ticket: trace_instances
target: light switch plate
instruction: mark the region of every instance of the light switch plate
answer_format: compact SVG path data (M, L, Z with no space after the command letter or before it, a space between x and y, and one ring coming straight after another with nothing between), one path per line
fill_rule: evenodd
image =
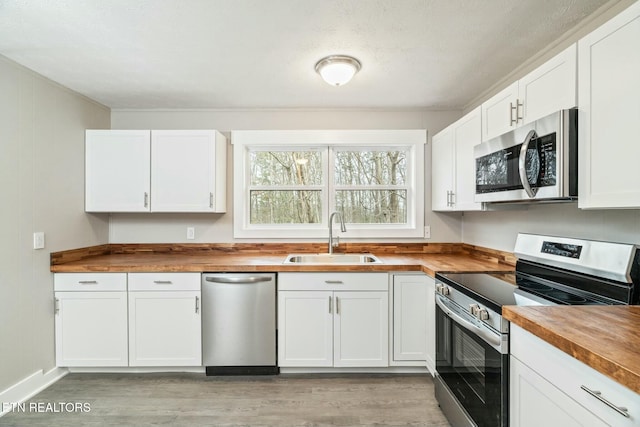
M45 233L43 232L34 232L33 235L33 248L36 249L44 249L45 247Z

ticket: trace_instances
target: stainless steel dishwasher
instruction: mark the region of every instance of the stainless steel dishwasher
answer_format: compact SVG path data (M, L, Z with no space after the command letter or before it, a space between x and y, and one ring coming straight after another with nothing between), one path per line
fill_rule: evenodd
M207 375L236 375L277 374L279 370L276 361L276 275L272 273L202 273L202 308L203 360Z

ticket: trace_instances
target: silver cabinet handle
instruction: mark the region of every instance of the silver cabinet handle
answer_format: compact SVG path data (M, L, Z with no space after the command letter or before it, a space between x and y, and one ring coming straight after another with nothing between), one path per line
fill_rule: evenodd
M209 204L210 208L213 208L213 193L210 192L209 199Z
M537 137L536 130L530 130L521 146L521 149L519 157L519 174L522 185L529 198L534 198L537 192L537 188L532 189L528 180L526 168L526 156L529 144L531 140Z
M624 407L620 407L615 405L603 397L601 391L592 390L585 386L581 384L581 389L585 391L589 394L608 406L620 414L627 418L631 418L628 412L628 408Z
M523 117L524 116L520 115L520 109L522 106L522 110L524 110L523 102L522 102L518 99L516 99L516 123L519 121L523 121Z
M54 298L54 314L58 314L60 310L59 301L59 299L58 298Z
M98 282L94 280L91 280L87 281L78 281L79 284L84 285L97 285L98 283Z
M332 313L332 296L329 296L329 313Z
M340 314L340 304L339 297L337 296L335 297L336 301L336 314Z
M510 105L510 126L512 126L517 123L517 103L515 107L513 104L513 102L511 102Z
M198 314L200 309L199 304L199 298L197 295L195 298L195 313Z
M454 207L455 203L454 196L455 198L455 194L452 190L450 193L450 207Z
M149 196L147 192L144 192L144 206L145 208L148 207L149 200Z
M152 283L156 284L167 285L172 284L172 281L168 280L156 280Z
M325 283L328 284L343 284L343 281L337 280L325 280Z

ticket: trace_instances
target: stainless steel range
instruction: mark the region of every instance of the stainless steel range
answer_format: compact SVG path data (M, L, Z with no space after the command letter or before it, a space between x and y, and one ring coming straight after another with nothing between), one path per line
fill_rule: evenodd
M487 274L436 274L436 397L445 415L453 426L503 427L508 425L508 384L509 324L501 316L503 305L575 305L638 304L640 291L640 253L634 245L528 234L518 234L514 252L518 257L515 273Z

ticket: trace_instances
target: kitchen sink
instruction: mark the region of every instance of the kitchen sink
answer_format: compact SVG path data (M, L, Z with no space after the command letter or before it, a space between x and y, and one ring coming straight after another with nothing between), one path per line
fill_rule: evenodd
M350 264L354 265L359 264L368 264L372 263L381 264L382 262L372 254L330 254L327 253L323 254L292 254L288 255L283 264L323 264L327 265L342 264Z

